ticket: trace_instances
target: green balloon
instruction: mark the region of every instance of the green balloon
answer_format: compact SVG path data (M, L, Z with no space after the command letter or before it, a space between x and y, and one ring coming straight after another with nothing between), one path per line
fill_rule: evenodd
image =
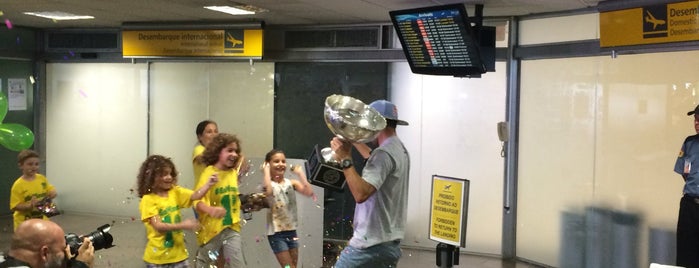
M15 151L19 151L30 148L34 141L34 135L32 131L26 127L20 124L12 123L8 123L6 124L0 124L0 144L8 149Z
M7 113L8 109L8 100L4 93L0 92L0 121L1 123L4 119Z

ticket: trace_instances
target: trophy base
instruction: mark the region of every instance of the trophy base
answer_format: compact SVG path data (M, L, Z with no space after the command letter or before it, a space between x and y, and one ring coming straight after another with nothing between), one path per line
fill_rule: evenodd
M316 144L307 160L306 165L307 179L308 177L310 183L317 186L337 191L342 191L346 183L344 174L338 163L327 162L323 159L317 144Z

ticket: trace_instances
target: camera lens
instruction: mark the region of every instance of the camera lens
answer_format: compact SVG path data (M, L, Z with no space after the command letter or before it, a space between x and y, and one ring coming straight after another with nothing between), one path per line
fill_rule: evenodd
M98 250L106 248L112 247L113 239L112 235L108 233L111 226L107 224L100 227L95 231L91 233L87 236L92 243L95 250Z
M105 225L98 227L97 230L92 232L87 235L83 236L78 236L73 233L69 233L65 235L66 243L70 248L72 255L77 255L79 249L83 242L83 238L87 238L93 243L94 250L98 250L112 247L113 239L112 234L108 233L111 227L109 224L105 224Z

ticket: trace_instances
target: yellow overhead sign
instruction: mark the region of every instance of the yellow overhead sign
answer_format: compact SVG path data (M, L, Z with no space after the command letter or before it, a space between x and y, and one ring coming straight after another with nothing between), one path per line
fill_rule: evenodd
M465 247L465 240L468 200L469 181L465 180L434 175L432 179L432 195L431 200L430 223L429 238L432 240L456 246Z
M653 5L630 9L605 12L600 13L600 47L606 47L661 43L699 40L699 1L684 2Z
M263 29L229 29L225 30L122 30L122 52L124 57L223 57L262 58L263 50Z

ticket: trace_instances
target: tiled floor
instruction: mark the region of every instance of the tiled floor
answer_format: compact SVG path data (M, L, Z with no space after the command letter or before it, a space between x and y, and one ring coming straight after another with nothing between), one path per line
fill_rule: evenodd
M96 230L96 228L106 223L114 225L109 232L113 235L115 247L107 249L102 249L95 252L96 257L95 268L105 267L114 268L120 267L129 268L145 267L141 259L145 242L145 232L142 223L136 219L112 217L100 215L58 215L51 219L56 222L68 233L86 234ZM534 268L538 266L521 262L510 262L491 257L461 254L458 265L452 266L460 268ZM398 267L403 268L419 268L436 267L436 253L432 251L416 249L404 248L402 257L399 262ZM0 216L0 250L4 252L8 251L13 229L11 216ZM330 268L336 256L326 256L324 262L313 267ZM188 239L188 248L191 256L196 250L195 239ZM248 260L248 268L258 268L251 264L252 262Z

